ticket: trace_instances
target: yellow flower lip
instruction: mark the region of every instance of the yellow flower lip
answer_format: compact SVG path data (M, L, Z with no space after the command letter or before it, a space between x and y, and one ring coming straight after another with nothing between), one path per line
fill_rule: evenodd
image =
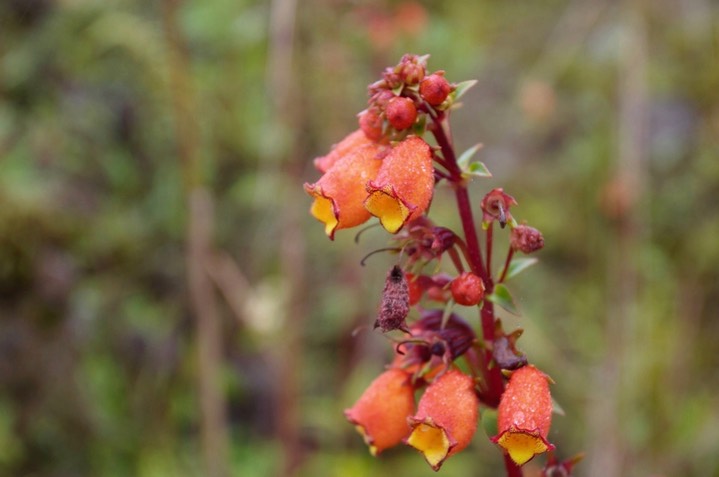
M367 198L363 201L365 209L371 214L379 218L381 224L389 233L397 233L406 223L416 219L428 209L432 199L435 182L431 150L428 144L422 139L416 136L409 136L391 149L387 155L382 161L382 165L374 179L367 182L366 187Z
M389 185L382 187L377 187L371 180L367 186L368 196L364 203L366 209L373 215L379 218L381 225L389 232L394 234L400 230L416 207L407 204L397 196L393 186Z
M321 222L325 224L325 233L330 239L334 239L334 233L339 223L338 216L338 211L334 201L330 198L324 195L320 187L314 187L311 185L306 184L305 188L308 193L314 197L314 201L312 204L310 211L311 215Z
M420 451L433 470L438 471L452 449L456 446L457 442L450 439L445 430L434 423L430 417L419 421L413 419L409 419L413 427L412 434L404 441L409 445Z
M416 414L407 420L412 433L403 441L419 451L433 470L438 471L447 459L468 446L476 430L479 413L478 407L479 403L474 388L473 378L457 370L450 370L438 377L428 386L420 400Z
M520 467L537 455L548 451L554 449L554 445L550 443L543 437L538 429L534 430L522 430L513 426L491 439L495 443L504 449L510 457Z

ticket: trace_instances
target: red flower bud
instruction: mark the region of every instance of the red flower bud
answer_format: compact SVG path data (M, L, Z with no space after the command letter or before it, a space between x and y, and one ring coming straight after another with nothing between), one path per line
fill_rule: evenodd
M393 97L387 104L385 111L387 119L394 128L400 131L410 128L414 123L417 117L417 110L412 100L405 97Z
M379 141L383 136L383 129L382 131L383 122L379 112L376 108L370 108L359 114L359 125L361 130L369 141Z
M483 299L484 295L485 287L482 279L473 273L469 272L466 272L461 274L453 280L450 287L452 295L456 303L466 306L473 306L478 304Z
M533 366L527 365L514 372L511 376L508 384L501 398L498 410L498 435L491 440L503 448L517 465L522 465L537 455L555 448L546 439L551 424L552 404L548 379L546 375Z
M513 250L518 250L526 254L528 254L543 248L544 244L544 240L540 231L535 228L525 225L518 225L512 229L510 236L510 245Z
M450 370L433 381L420 399L416 415L408 419L412 430L411 434L405 439L406 443L420 451L430 466L437 471L448 457L464 449L470 442L476 430L479 412L478 408L479 402L475 392L473 378L455 370Z
M411 375L400 369L392 368L382 373L372 382L352 408L345 410L345 417L355 426L366 442L372 455L376 455L387 449L400 443L411 432L406 419L414 412L415 405L414 398L414 389L411 384Z
M432 166L432 155L428 144L420 138L415 136L410 136L393 148L383 160L381 168L375 180L370 180L367 184L367 191L368 195L365 201L365 207L372 215L377 216L385 229L391 233L396 233L408 222L420 217L426 210L432 198L434 187L434 170Z
M425 77L420 84L420 96L429 104L433 106L437 106L443 103L451 91L451 86L447 80L443 77L443 72L437 72Z
M401 59L399 64L395 67L394 71L398 74L400 79L407 85L415 85L419 83L423 80L426 71L425 60L417 55L405 54Z

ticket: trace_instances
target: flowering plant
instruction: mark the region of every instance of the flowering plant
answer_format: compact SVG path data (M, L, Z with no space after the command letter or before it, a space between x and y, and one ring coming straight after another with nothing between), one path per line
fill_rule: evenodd
M530 254L544 247L543 236L536 228L517 223L511 212L517 201L499 187L489 191L481 201L483 241L482 245L467 188L473 178L492 176L484 164L473 159L479 145L458 156L453 145L449 116L460 98L475 82L449 83L443 71L427 73L427 56L405 55L397 65L385 69L380 80L369 86L368 108L359 114L359 128L334 146L328 154L313 161L322 177L304 188L313 199L310 213L323 224L330 240L338 230L355 227L375 217L391 237L400 260L388 271L374 327L394 337L394 360L345 414L365 440L373 456L402 442L417 449L436 472L449 457L467 447L474 436L481 408L497 408L497 433L491 439L503 453L507 476L522 476L521 466L540 453L551 452L543 475L569 475L577 457L558 463L553 451L555 446L547 440L553 409L548 376L533 366L515 345L523 330L505 331L495 312L496 305L516 314L516 308L505 283L537 260L515 257L515 253ZM461 234L439 225L428 214L435 188L446 183L453 191L462 227ZM491 271L496 224L507 230L507 257L496 275ZM477 333L453 308L460 306L477 308L481 333ZM456 275L432 272L446 254L456 270Z

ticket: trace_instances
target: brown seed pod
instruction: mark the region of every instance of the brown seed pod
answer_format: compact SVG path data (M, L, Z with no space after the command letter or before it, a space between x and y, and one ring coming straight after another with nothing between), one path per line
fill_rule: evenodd
M388 272L385 282L379 314L374 325L375 329L379 327L382 332L386 332L398 329L409 333L406 325L405 320L409 312L409 290L407 281L404 273L400 267L396 265Z

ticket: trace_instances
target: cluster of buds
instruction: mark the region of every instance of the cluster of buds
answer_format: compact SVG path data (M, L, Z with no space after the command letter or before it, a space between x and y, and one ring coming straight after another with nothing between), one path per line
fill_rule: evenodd
M369 86L369 95L368 108L359 114L359 125L368 138L377 141L397 140L404 137L411 131L421 135L426 119L424 115L449 108L452 103L450 95L455 87L446 80L442 70L427 75L426 62L427 56L405 55L396 66L387 68L383 74L383 78Z
M359 127L313 163L323 175L315 183L305 183L305 191L314 199L309 212L324 225L325 232L332 240L337 230L355 227L375 216L396 245L385 250L400 252L400 258L387 274L374 326L394 342L394 359L345 414L364 439L373 456L403 443L419 451L433 470L439 470L447 458L467 447L476 433L480 405L498 408L498 433L490 439L507 455L506 466L515 466L510 475L535 456L555 449L547 439L552 417L552 403L547 376L532 365L516 345L522 329L505 333L493 307L513 302L504 283L532 263L533 259L513 260L514 252L532 253L544 247L543 235L535 228L516 222L511 210L518 202L499 187L488 192L479 204L482 214L482 229L487 233L485 258L480 247L466 189L471 172L479 169L454 153L449 133L448 115L465 86L450 84L441 70L428 75L425 56L405 55L398 64L385 70L380 80L370 85L368 107L359 116ZM446 178L455 191L464 236L435 223L427 216L438 178ZM492 275L491 258L495 220L503 230L508 225L506 262L498 277ZM458 307L472 307L480 313L481 334L458 314ZM440 270L446 255L455 272ZM437 146L432 146L423 138L430 132ZM547 468L553 471L563 465L552 461Z

